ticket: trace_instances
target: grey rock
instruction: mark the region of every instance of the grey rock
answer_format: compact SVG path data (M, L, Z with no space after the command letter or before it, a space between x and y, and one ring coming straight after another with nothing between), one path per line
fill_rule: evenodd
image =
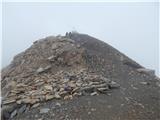
M49 61L54 61L56 57L56 56L53 55L47 58Z
M11 113L10 118L11 118L15 117L17 114L17 110L15 110Z
M57 44L53 44L52 47L53 50L57 49L58 45L57 47Z
M51 65L46 66L45 68L39 67L36 72L39 73L41 73L50 69L51 69Z
M38 114L37 115L36 113L35 118L38 118Z
M64 60L64 59L60 57L56 60L62 63Z
M32 108L35 108L39 106L40 104L41 103L37 103L33 105Z
M60 107L61 105L61 104L57 102L55 105L56 106Z
M49 113L47 112L51 109L47 108L42 108L41 110L40 108L40 113L42 114L45 113Z
M110 81L111 83L111 80L107 78L103 77L102 76L102 80L108 84Z
M146 85L150 85L149 84L148 82L140 82L140 84Z
M103 92L109 89L106 87L104 88L99 88L97 89L98 91Z
M27 105L23 105L19 110L18 113L23 113L26 109Z
M140 68L136 70L138 71L138 72L147 74L151 75L155 75L155 70L148 69L144 68Z
M97 92L94 92L89 95L94 96L98 94Z
M2 101L2 104L5 105L13 103L17 100L14 99L10 99L12 100L6 100Z
M96 109L95 108L91 108L91 111L96 111Z
M26 108L25 112L26 114L29 110L30 108L29 104Z
M88 114L89 115L92 113L89 111Z
M43 118L39 118L36 120L45 120Z
M49 65L45 67L44 70L48 70L52 68L51 67L53 66Z
M39 68L38 68L36 72L38 73L42 73L44 70L45 69L41 67Z
M120 86L119 84L113 81L111 81L108 86L110 89L117 88L121 87Z
M76 45L78 49L79 48L82 46L79 44Z
M99 85L101 83L99 82L92 82L92 81L88 84L91 85Z
M91 86L95 88L107 87L107 84L105 82L104 84L94 85Z

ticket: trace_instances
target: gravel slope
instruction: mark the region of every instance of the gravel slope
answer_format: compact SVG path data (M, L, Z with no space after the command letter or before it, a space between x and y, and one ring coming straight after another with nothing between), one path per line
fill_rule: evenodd
M139 68L145 69L145 68L129 58L128 57L109 45L97 39L87 35L83 34L74 33L70 33L70 34L64 37L71 39L75 41L74 45L79 46L84 49L84 53L82 58L80 58L80 62L83 63L78 66L85 66L88 72L95 73L99 75L103 76L115 82L121 86L117 89L109 89L106 93L95 96L86 95L82 96L77 96L72 99L62 100L64 99L56 100L55 99L41 102L39 106L34 108L29 103L28 108L31 107L30 109L22 113L15 116L10 119L19 120L79 120L160 120L160 80L155 75L143 72L138 71ZM2 80L6 78L11 67L13 69L16 65L11 65L7 68L2 71ZM70 70L61 66L56 69L63 69ZM71 70L76 68L76 64L70 68ZM8 83L2 82L2 88ZM6 94L5 93L6 91L2 89L2 93ZM77 66L78 67L77 71L82 68ZM56 72L52 69L52 73ZM19 108L23 107L19 104ZM41 110L45 108L45 110Z

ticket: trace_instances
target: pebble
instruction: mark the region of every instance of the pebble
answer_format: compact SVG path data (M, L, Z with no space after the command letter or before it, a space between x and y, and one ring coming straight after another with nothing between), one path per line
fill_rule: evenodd
M65 95L64 100L70 99L70 98L69 94L68 96L66 96Z
M147 82L139 82L144 85L149 85L149 83Z
M40 104L41 103L37 103L33 105L32 108L35 108L39 106Z
M62 97L60 95L56 93L54 96L55 98L60 99Z
M15 87L17 83L15 81L11 81L7 86L8 87Z
M113 81L112 80L109 84L109 87L110 89L115 88L119 88L120 86L120 85Z
M92 113L89 111L88 114L89 115Z
M109 89L106 87L104 88L98 88L98 91L103 92Z
M94 92L89 95L93 96L98 95L98 93L96 92Z
M50 100L54 98L54 95L46 95L46 100Z
M136 90L138 89L138 88L131 84L131 87Z
M138 105L143 108L145 108L143 104L139 103L136 103L136 105Z
M52 48L53 50L57 48L59 46L56 44L52 44Z
M55 105L59 107L61 106L61 104L57 102Z
M125 106L123 105L125 104L121 104L121 107Z
M113 106L109 105L108 104L107 108L111 108Z
M38 118L38 115L36 113L35 118Z
M96 109L95 108L91 108L91 111L96 111Z
M80 48L82 46L79 44L77 44L77 48Z
M53 55L53 56L48 57L47 59L50 61L55 61L53 60L57 57Z
M38 118L40 119L36 119L39 120L44 120L42 118Z
M48 70L52 68L52 67L53 66L49 65L45 67L44 70Z
M45 113L49 113L47 112L51 109L47 108L42 108L41 110L40 108L40 113L42 114Z
M43 72L45 70L41 67L39 68L38 68L36 72L39 73Z
M46 90L52 90L53 89L51 85L46 85L44 86Z

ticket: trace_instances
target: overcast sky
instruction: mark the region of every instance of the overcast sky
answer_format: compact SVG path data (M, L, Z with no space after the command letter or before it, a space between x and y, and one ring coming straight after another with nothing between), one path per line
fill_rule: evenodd
M81 33L85 33L95 37L108 43L142 65L148 68L155 69L158 74L158 66L159 68L158 59L159 52L158 47L158 3L137 3L139 2L131 3L120 3L114 2L116 3L3 3L3 33L2 62L2 67L8 65L16 54L21 52L30 46L36 40L47 36L61 34L65 34L65 32L75 30Z
M159 0L1 0L4 2L80 2L78 1L83 2L159 2Z

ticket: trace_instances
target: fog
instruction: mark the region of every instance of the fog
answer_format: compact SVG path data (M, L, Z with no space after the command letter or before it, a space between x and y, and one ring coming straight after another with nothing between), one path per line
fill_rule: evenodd
M88 34L106 42L125 54L145 67L156 70L156 74L158 75L159 66L158 61L159 52L158 47L159 42L158 41L158 3L129 3L123 2L125 3L3 3L3 9L2 16L3 14L2 47L2 68L9 64L15 55L23 51L32 45L33 41L47 36L61 34L65 34L65 32L76 30L80 33Z

